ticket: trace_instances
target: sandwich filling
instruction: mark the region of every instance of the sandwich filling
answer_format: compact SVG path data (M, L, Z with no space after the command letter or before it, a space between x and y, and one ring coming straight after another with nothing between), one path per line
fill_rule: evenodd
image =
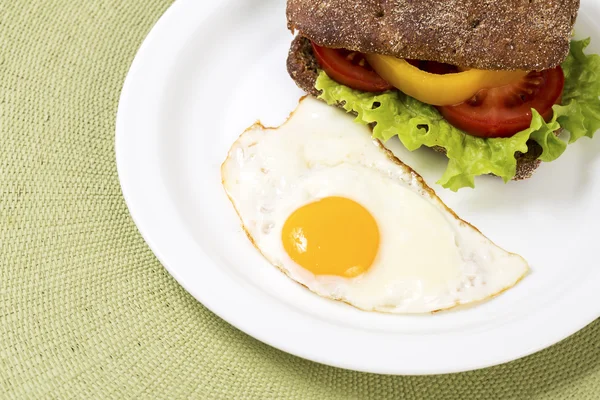
M541 149L539 160L546 162L553 161L564 152L568 143L572 143L584 136L592 137L600 125L600 55L586 55L584 51L590 40L572 41L568 56L560 66L542 71L497 71L469 69L433 62L400 59L388 56L369 55L338 49L330 49L313 44L314 54L321 70L315 85L320 92L319 97L328 103L342 105L347 111L357 114L356 122L374 125L373 136L385 142L396 135L411 152L423 146L443 148L449 160L446 171L437 183L454 191L464 187L474 187L474 177L492 173L507 182L515 177L517 165L515 153L527 153L529 146L537 144ZM563 128L571 133L567 141L556 135Z

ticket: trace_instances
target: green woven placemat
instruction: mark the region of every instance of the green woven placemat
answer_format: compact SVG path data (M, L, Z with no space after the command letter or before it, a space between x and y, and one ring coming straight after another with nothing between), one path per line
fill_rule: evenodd
M514 398L549 399L600 399L600 321L593 324L567 340L540 353L506 365L463 374L425 377L378 376L326 367L285 354L251 338L228 325L199 304L176 283L154 257L133 224L120 192L114 157L115 116L121 87L131 62L145 35L172 1L166 0L1 0L0 5L0 398L121 398L278 399L474 399Z

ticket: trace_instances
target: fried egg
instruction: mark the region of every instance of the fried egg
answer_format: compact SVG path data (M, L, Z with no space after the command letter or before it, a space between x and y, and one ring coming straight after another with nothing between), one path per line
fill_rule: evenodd
M528 265L522 257L499 248L471 225L462 220L439 199L418 174L401 162L378 141L373 139L369 128L355 123L342 111L307 96L280 128L267 128L258 123L246 130L232 146L222 167L222 182L249 238L267 260L294 280L320 296L344 302L363 310L396 313L420 313L441 310L490 298L516 284L528 272Z

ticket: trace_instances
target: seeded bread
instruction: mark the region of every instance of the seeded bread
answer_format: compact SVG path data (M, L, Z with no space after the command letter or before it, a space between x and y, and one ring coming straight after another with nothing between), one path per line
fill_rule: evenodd
M287 68L290 75L299 87L306 92L316 97L321 93L314 87L318 74L318 65L313 53L311 44L309 40L301 36L297 36L293 41L290 49L287 61ZM531 140L527 142L529 150L527 153L516 153L515 156L517 160L517 168L514 180L522 180L530 177L541 162L538 158L541 154L542 150L540 146L534 141ZM439 152L444 152L444 148L433 148Z
M437 61L465 67L484 69L511 69L540 70L554 67L563 62L568 53L570 38L579 7L579 0L323 0L287 0L288 27L299 32L324 47L343 48L355 51L390 55L401 58Z

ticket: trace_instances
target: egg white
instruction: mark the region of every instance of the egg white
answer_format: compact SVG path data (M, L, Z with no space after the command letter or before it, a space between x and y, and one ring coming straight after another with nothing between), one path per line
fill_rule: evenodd
M398 160L377 141L372 139L368 128L355 123L342 111L310 98L304 98L285 124L276 129L255 125L246 130L233 145L222 167L223 185L242 221L244 228L258 250L272 263L293 279L321 296L342 301L364 310L397 313L419 313L440 310L489 298L513 286L526 274L528 267L524 259L500 248L449 210L416 173ZM358 202L374 216L380 231L380 247L372 267L365 273L354 278L315 275L295 263L286 253L281 238L282 228L289 215L302 206L327 196L342 196Z

